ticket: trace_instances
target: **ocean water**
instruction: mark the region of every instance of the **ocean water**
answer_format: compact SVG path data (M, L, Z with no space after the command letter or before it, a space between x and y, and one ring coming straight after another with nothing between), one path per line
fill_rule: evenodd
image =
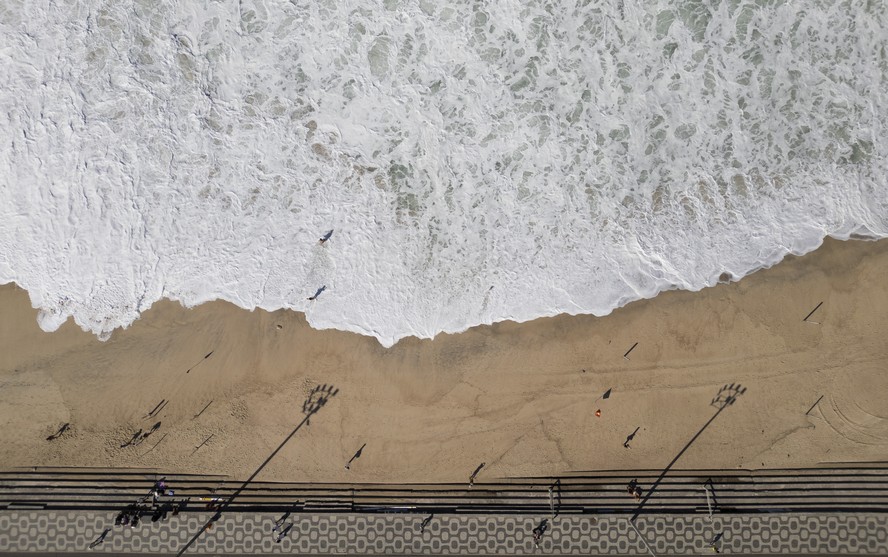
M888 3L881 0L486 0L193 0L0 0L0 283L15 281L29 292L43 330L53 330L69 318L103 338L134 321L161 297L192 305L220 298L246 308L303 310L313 327L342 329L374 336L387 346L406 336L426 337L508 319L521 321L562 313L603 315L622 305L673 288L696 290L774 264L787 254L811 251L826 237L888 236L888 78ZM323 246L317 239L331 228L334 234Z

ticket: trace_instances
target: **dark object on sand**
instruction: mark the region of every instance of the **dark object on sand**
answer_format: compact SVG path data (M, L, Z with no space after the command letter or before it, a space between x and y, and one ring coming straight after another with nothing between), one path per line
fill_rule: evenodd
M52 441L58 438L64 434L70 427L70 423L64 423L59 429L56 433L51 435L46 438L47 441Z

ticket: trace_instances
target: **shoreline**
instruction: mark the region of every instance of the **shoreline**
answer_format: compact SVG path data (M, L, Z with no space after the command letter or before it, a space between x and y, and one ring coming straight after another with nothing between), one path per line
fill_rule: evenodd
M881 335L888 324L888 286L880 279L888 269L888 241L827 241L821 248L731 282L694 292L673 290L623 306L605 317L559 315L522 323L500 322L426 340L407 338L386 350L373 337L308 327L303 314L287 310L247 312L226 302L211 302L189 309L167 300L157 303L132 325L103 343L68 320L56 333L41 332L26 292L10 284L0 289L0 429L0 466L134 466L247 477L302 418L301 404L315 384L332 384L341 391L270 463L259 479L286 481L464 481L481 461L487 464L478 478L557 474L572 470L659 468L665 466L712 415L710 402L723 384L740 383L749 389L704 432L675 465L682 468L800 467L833 462L878 460L888 449L888 413L878 399L888 386L881 368L888 354ZM119 447L136 431L160 421L159 429L137 447ZM54 442L45 439L67 421L72 429ZM368 445L349 471L343 465L364 442ZM821 300L822 306L808 324L801 319ZM162 399L168 402L157 416L145 417ZM803 414L821 394L824 398L807 417ZM612 387L609 399L592 402ZM638 427L628 449L622 443Z
M463 326L458 330L441 329L432 336L421 336L417 333L398 337L380 337L371 329L347 323L343 324L311 323L311 327L318 331L338 331L373 338L385 349L392 348L402 341L417 340L434 340L443 335L458 335L479 327L488 327L503 323L523 324L536 322L543 319L565 316L603 318L633 303L656 298L664 293L674 291L699 292L721 284L741 281L749 276L772 267L792 258L803 257L820 249L824 242L879 242L888 238L849 232L842 237L828 235L822 238L820 246L799 254L789 248L779 256L774 253L760 261L742 275L737 275L725 270L717 277L712 278L715 282L695 289L677 284L658 285L653 290L653 295L635 293L621 296L613 307L600 314L588 310L578 310L574 307L563 307L556 313L552 310L538 311L528 318L509 318L491 322L483 322ZM130 324L120 325L120 319L104 318L103 325L109 321L117 323L111 331L95 328L95 323L78 324L80 328L102 339L107 339L130 327L155 306L162 303L174 303L189 311L210 303L227 303L246 312L263 311L267 313L286 311L300 314L307 321L312 306L302 309L287 307L269 309L260 305L249 307L238 302L239 298L235 300L220 297L203 299L190 306L177 298L163 297L155 300L147 310L142 311L134 310L137 316ZM41 328L44 332L51 333L70 322L76 322L73 314L67 316L64 321L59 321L61 312L39 310L36 318L39 323L47 324L47 329ZM28 288L23 286L13 279L0 284L0 288L12 286L27 292ZM327 285L322 285L314 294L309 301L327 290ZM391 345L386 344L391 338L396 338ZM496 285L490 285L488 292L493 291ZM217 292L215 296L223 296ZM485 297L484 305L488 304Z

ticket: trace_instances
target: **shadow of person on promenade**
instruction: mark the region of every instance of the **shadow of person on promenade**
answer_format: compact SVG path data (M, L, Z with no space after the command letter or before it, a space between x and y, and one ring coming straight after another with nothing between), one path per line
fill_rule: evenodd
M534 543L538 547L541 541L543 536L548 529L548 519L543 519L532 531Z
M100 545L104 543L106 537L111 531L110 527L104 530L94 541L89 544L88 548L91 550Z

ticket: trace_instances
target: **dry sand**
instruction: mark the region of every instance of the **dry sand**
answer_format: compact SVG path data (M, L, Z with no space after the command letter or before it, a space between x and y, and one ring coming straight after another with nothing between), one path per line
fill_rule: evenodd
M302 419L302 403L314 384L334 384L340 391L263 471L260 480L301 481L465 481L480 462L487 462L478 479L524 475L555 475L566 471L664 467L715 412L710 402L725 383L741 383L749 390L723 412L679 460L676 467L725 468L802 467L828 463L888 460L888 341L888 242L827 242L818 252L701 292L668 292L652 300L633 303L604 318L563 316L521 324L502 323L428 341L408 340L386 350L373 339L342 332L312 330L295 311L248 312L219 301L188 310L172 302L160 302L132 326L102 343L70 322L53 334L40 332L26 293L12 284L0 288L0 469L21 466L83 466L156 468L164 472L222 473L245 479ZM119 448L137 429L147 429L159 419L161 428L138 447ZM45 438L67 421L72 430L51 443ZM368 444L349 472L343 466L362 443ZM170 402L157 418L144 418L163 398ZM808 324L801 320L821 300L822 304ZM640 428L628 449L622 443L636 427ZM824 398L808 417L804 414L822 394ZM610 387L610 399L593 402ZM637 341L628 361L621 356ZM195 453L194 448L211 435L210 441Z

